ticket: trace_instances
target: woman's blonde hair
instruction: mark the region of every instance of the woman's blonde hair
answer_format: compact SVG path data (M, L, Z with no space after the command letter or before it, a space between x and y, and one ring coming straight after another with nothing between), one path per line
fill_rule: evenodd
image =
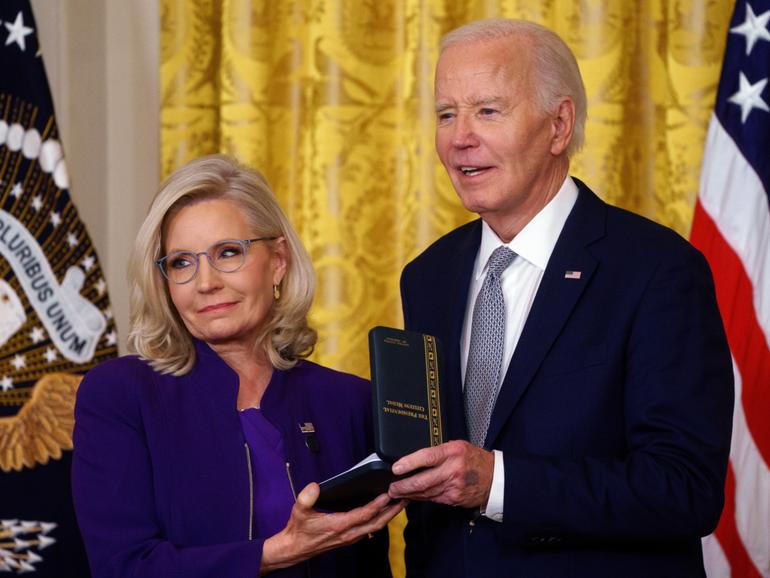
M241 207L248 225L252 228L254 236L284 237L287 249L287 269L282 281L280 299L275 301L254 345L264 349L274 367L286 370L311 353L316 341L316 332L308 326L307 316L314 294L315 278L311 262L304 246L277 202L267 182L261 174L242 165L226 155L211 155L194 160L173 173L160 188L137 235L129 265L130 315L129 348L147 361L159 372L183 375L190 371L196 360L193 340L171 301L166 281L154 262L162 256L164 225L183 208L205 200L222 199L232 201Z

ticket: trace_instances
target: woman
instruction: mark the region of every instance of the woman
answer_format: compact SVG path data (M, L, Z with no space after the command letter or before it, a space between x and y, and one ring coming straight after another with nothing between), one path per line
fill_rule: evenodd
M325 514L312 509L319 492L316 482L345 470L370 453L370 395L367 381L305 361L317 338L305 319L314 291L314 276L307 254L263 178L224 156L210 156L192 162L172 175L158 193L138 234L130 266L131 307L129 345L138 355L108 361L89 372L80 386L75 411L73 490L76 510L94 576L251 578L275 571L275 576L389 576L386 530L371 537L403 508L403 503L390 504L386 494L349 513Z

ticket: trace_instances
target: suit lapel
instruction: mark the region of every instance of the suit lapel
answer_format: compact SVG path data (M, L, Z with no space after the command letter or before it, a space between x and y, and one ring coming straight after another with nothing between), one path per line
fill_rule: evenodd
M606 205L582 183L576 180L579 190L579 197L565 224L544 273L542 280L504 379L493 411L485 445L491 447L508 417L531 382L537 370L564 326L597 267L597 262L586 246L604 234ZM580 273L576 280L574 271Z
M443 344L445 353L446 365L447 393L448 399L446 400L450 433L450 439L467 439L467 430L465 420L460 363L461 355L461 338L471 278L481 238L481 221L477 220L470 224L467 234L459 242L456 253L448 257L447 271L451 272L446 285L436 288L440 291L445 290L449 292L449 300L445 318L448 325L448 342ZM453 260L457 266L450 266Z

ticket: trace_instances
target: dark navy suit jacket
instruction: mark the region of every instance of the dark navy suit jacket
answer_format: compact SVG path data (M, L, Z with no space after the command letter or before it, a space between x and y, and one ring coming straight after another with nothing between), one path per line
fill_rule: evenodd
M76 399L72 482L76 511L94 578L257 578L264 537L250 536L251 505L250 469L244 437L236 408L238 377L206 344L196 341L197 362L189 373L180 377L160 374L134 355L109 361L91 370L83 380ZM288 371L275 370L261 402L261 412L281 432L296 491L313 481L321 481L350 467L373 451L370 386L365 380L304 361ZM389 577L386 530L371 539L318 556L305 563L269 574L276 577L353 578L364 576ZM318 451L312 450L299 426L309 421L314 424Z
M504 520L501 524L482 517L470 526L468 510L418 502L409 507L406 533L408 577L459 577L687 577L704 575L699 537L712 531L720 516L731 431L733 384L731 360L715 298L711 273L702 255L674 232L636 215L606 204L579 181L579 196L554 249L500 391L487 436L486 448L503 450L505 471ZM406 328L439 336L445 347L449 438L466 439L460 372L460 338L472 271L481 236L481 221L474 221L442 237L404 269L401 284ZM567 271L580 271L579 279L564 277Z

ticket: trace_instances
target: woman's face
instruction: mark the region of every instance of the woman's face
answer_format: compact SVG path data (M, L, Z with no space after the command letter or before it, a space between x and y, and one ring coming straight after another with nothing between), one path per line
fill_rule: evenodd
M287 264L285 239L281 238L274 241L258 241L248 246L244 265L237 272L223 273L212 267L205 255L199 255L198 272L192 280L184 284L168 283L171 299L189 332L195 337L215 346L251 348L261 327L266 320L273 303L273 286L280 283L286 271ZM166 223L164 254L181 251L203 252L218 241L251 239L257 236L248 226L239 205L223 198L200 202L183 208Z

